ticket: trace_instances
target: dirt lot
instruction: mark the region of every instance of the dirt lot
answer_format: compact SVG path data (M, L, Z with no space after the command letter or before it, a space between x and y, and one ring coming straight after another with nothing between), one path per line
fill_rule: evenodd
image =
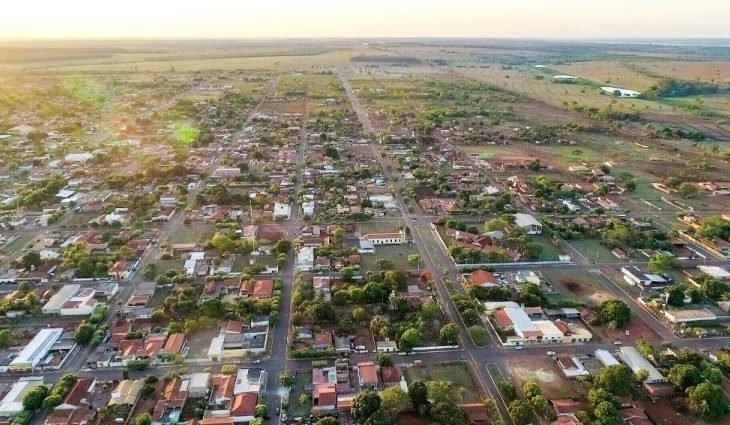
M591 275L586 272L581 271L575 272L568 272L557 270L548 270L543 273L556 288L569 298L592 305L597 305L601 302L615 297L608 292Z
M507 360L509 373L513 379L516 386L520 389L524 383L529 380L534 380L541 388L545 397L549 399L577 397L578 395L573 387L572 382L563 376L551 358L538 358L534 357L524 358L518 357Z
M210 330L199 330L188 339L188 345L190 349L188 356L190 358L206 358L207 356L210 345L212 339L218 335L219 331L217 328Z
M627 325L625 329L615 330L609 329L605 327L593 327L592 329L603 341L608 342L614 341L619 339L624 343L633 343L640 338L643 337L652 342L659 342L661 339L651 328L635 317L632 317L632 321ZM628 329L630 335L626 336L625 333Z
M261 239L273 242L277 242L287 236L287 231L285 227L280 225L263 225L259 227L258 238Z

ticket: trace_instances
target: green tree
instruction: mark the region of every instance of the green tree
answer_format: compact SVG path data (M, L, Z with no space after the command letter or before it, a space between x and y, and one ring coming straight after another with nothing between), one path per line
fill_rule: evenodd
M279 383L281 386L290 387L294 385L295 381L295 377L291 374L287 372L284 372L279 375Z
M430 404L428 392L428 387L424 381L419 380L411 383L408 387L408 395L410 399L412 407L417 410L421 415L425 415L430 409Z
M470 336L474 342L475 345L480 346L484 346L487 342L488 336L487 332L485 328L479 325L469 326L468 331Z
M316 422L316 425L339 425L339 421L335 418L330 416L326 416L321 418Z
M510 401L517 399L517 392L515 387L513 383L507 379L503 379L497 382L498 390L505 400Z
M688 404L691 412L696 415L705 420L712 421L718 420L725 416L728 412L728 401L721 387L710 383L700 383L700 384L687 390L688 398Z
M439 336L440 342L445 345L456 345L459 333L457 326L451 323L447 323L440 329Z
M353 417L357 423L363 424L377 411L381 409L381 399L377 392L370 390L362 391L353 399L351 411Z
M138 418L134 421L139 425L152 425L152 418L149 413L143 413L140 415L136 417Z
M669 271L678 269L680 265L679 261L673 255L664 252L660 252L650 259L648 266L651 271L655 273L661 273Z
M380 392L381 405L385 412L387 414L391 421L395 420L399 413L411 408L411 401L408 395L398 386L392 386Z
M255 407L255 411L254 416L258 418L266 418L268 415L268 408L266 404L260 403L262 404L257 404Z
M667 378L674 386L683 391L688 388L696 385L703 381L702 375L699 369L695 366L691 364L677 364L671 368L667 376Z
M628 395L632 392L633 374L630 368L624 364L620 364L618 365L610 365L601 370L594 378L594 387L602 388L612 394L621 395Z
M90 342L93 336L95 331L95 327L89 323L84 321L79 324L74 333L74 340L79 344L84 345Z
M466 425L469 421L466 415L457 405L454 401L448 400L436 400L431 407L431 415L435 423L441 425Z
M594 408L594 417L598 420L600 424L613 425L617 425L621 424L621 419L616 405L610 402L606 401L600 401Z
M40 385L35 387L25 395L22 402L23 406L23 409L31 412L35 411L41 407L44 399L48 396L49 392L48 388L44 385Z
M679 307L684 306L685 302L686 294L686 289L685 285L679 284L674 285L667 290L667 304L672 306Z
M538 395L542 395L542 391L538 384L534 381L530 380L525 382L522 388L525 397L529 400Z
M22 267L27 270L38 267L41 263L41 257L39 253L34 251L27 251L22 257L20 261Z
M13 333L13 332L8 329L0 330L0 349L6 349L15 346L17 343L17 339Z
M686 199L695 198L699 195L699 190L697 186L693 184L688 182L683 182L685 183L681 183L677 190L681 197Z
M629 307L623 301L615 299L602 302L599 306L598 311L598 317L600 322L606 324L610 327L615 329L622 328L631 320L631 312Z
M404 331L399 340L398 345L401 350L402 351L407 353L412 351L414 347L419 346L423 341L423 336L421 332L417 329L413 328L409 328Z
M532 419L532 410L529 404L522 400L514 400L509 403L508 408L509 412L513 419L516 425L527 425L531 423Z

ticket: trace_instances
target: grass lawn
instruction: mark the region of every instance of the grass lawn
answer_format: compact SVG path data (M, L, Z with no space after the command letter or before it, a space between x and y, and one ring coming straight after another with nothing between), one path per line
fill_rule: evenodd
M594 263L598 262L601 263L620 263L624 261L613 255L610 250L601 244L599 240L595 239L582 239L566 241L585 257L585 258Z
M408 263L407 259L409 255L418 254L416 247L411 247L407 244L402 245L379 245L375 247L375 254L365 254L361 256L363 270L368 271L377 271L378 267L377 263L378 259L384 259L393 262L395 269L410 269L414 267Z
M171 244L184 243L193 243L204 242L210 237L211 237L214 231L214 227L206 225L197 225L191 226L182 226L171 238Z
M605 289L591 274L586 271L565 270L551 269L542 272L546 279L550 281L554 288L558 290L560 296L573 301L584 303L591 305L597 305L612 297Z
M185 261L186 260L180 259L169 259L167 260L159 260L155 262L157 269L158 274L164 273L170 270L182 271Z
M33 239L34 235L30 234L22 234L15 240L6 246L5 250L10 253L13 254L18 252L25 248L28 243Z
M465 362L455 362L453 363L433 363L425 365L420 365L408 367L404 372L404 377L409 384L418 380L438 380L451 382L462 395L464 402L478 402L480 398L479 392L472 378L471 372Z
M297 371L295 378L295 382L291 389L289 397L288 414L289 417L305 417L310 415L312 406L311 401L312 371ZM306 404L300 404L300 398L303 394L311 396Z
M562 253L558 247L548 238L544 236L531 236L532 240L540 245L543 249L539 259L539 261L557 261Z

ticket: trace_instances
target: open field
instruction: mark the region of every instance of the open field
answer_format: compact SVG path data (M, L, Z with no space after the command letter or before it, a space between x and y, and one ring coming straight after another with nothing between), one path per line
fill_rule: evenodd
M361 256L362 266L363 270L370 270L374 271L378 270L377 261L380 259L392 261L395 268L407 269L416 268L410 265L409 265L407 260L409 255L418 253L416 249L407 245L379 245L375 247L375 254L365 254Z
M624 63L607 61L597 61L593 62L577 62L566 65L551 65L550 68L565 74L575 76L579 78L587 79L599 84L642 91L647 89L658 82L658 78L652 78L628 67Z
M589 304L595 306L608 299L614 298L599 282L586 271L568 271L551 269L543 271L544 276L551 282L554 287L560 291L562 295L575 301Z
M577 397L577 393L573 388L571 382L560 373L558 367L550 357L544 356L533 358L514 358L507 361L509 373L514 379L514 384L520 389L526 381L533 380L541 387L544 396L549 399Z
M460 397L463 402L476 402L480 401L479 392L471 376L471 372L466 364L461 362L421 365L417 365L409 367L404 370L404 376L407 382L410 383L419 380L441 380L451 382L459 393Z

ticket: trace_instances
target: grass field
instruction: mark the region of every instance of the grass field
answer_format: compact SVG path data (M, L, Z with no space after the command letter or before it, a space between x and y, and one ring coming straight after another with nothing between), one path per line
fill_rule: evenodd
M405 369L404 374L405 379L409 383L419 380L439 380L451 382L460 393L464 402L476 402L480 401L479 392L471 376L471 372L466 364L461 362L455 362L453 363L442 363L412 366Z
M599 240L595 239L581 239L577 240L566 241L579 252L588 260L595 263L619 263L623 261L612 254L610 250L601 244Z
M539 259L539 261L557 261L562 253L558 247L548 238L544 236L532 236L531 239L538 244L543 247L543 249Z
M361 256L362 268L367 271L371 270L374 271L378 271L377 260L382 259L392 261L395 269L407 269L416 268L408 264L407 259L409 255L418 254L418 250L405 244L403 245L380 245L375 247L375 254L366 254Z
M597 305L606 300L612 298L612 295L589 273L585 271L575 271L551 269L543 271L543 275L551 282L554 288L558 289L560 295L570 300L591 305Z
M203 242L213 235L215 230L214 226L199 224L196 225L184 226L172 235L169 242L173 244L182 243L196 243Z
M289 397L288 416L292 418L309 416L311 412L311 397L312 375L312 371L297 371L294 384L291 388ZM308 403L300 403L300 399L302 395L309 395L310 397Z

